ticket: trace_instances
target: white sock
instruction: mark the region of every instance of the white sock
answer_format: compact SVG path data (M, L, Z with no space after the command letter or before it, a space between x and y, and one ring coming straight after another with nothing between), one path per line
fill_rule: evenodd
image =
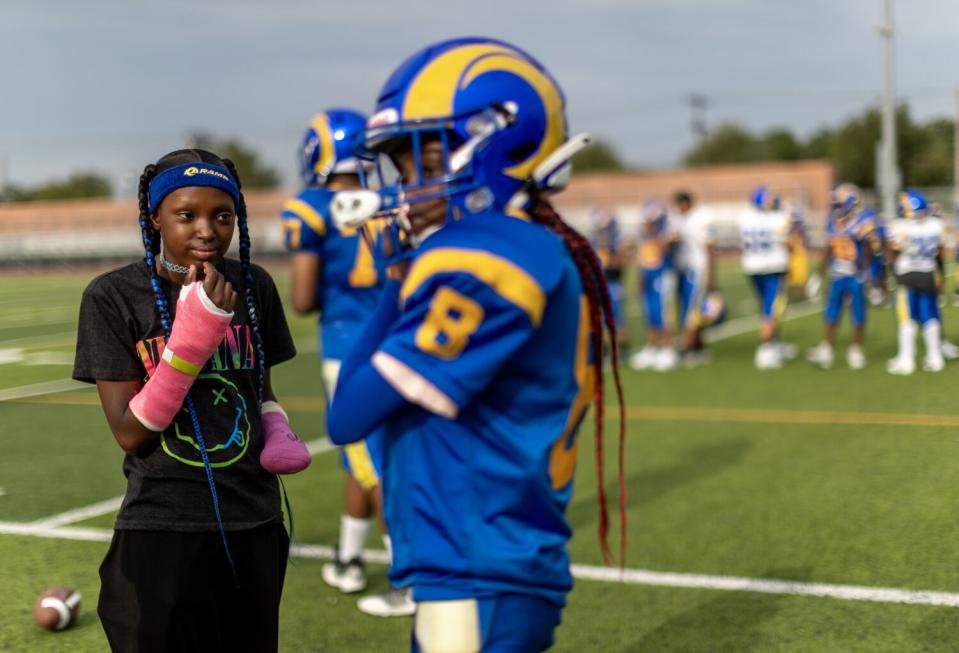
M389 564L393 563L392 562L392 550L391 539L388 534L384 534L382 537L383 544L386 551L389 557Z
M922 330L925 343L926 355L927 359L932 360L938 360L941 356L941 328L938 320L933 319L929 321L924 325Z
M906 321L900 322L898 332L898 346L899 346L898 359L912 361L915 359L915 338L917 330L916 322L907 319Z
M365 546L369 531L374 521L370 518L355 518L345 514L341 518L341 524L339 544L339 556L341 561L347 562L355 558L362 557L362 552Z

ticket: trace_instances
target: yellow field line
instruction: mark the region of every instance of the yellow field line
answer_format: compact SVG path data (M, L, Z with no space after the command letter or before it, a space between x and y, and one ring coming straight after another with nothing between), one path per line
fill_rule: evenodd
M645 406L631 405L626 408L627 418L631 420L643 420L677 422L706 422L784 424L922 426L940 427L945 426L959 426L959 415L935 415L875 412L733 408L676 406ZM16 400L10 403L69 405L100 405L96 394L73 392L32 397ZM282 406L291 411L322 413L325 409L325 401L319 397L297 396L282 397ZM606 411L607 419L614 419L618 407L607 404Z

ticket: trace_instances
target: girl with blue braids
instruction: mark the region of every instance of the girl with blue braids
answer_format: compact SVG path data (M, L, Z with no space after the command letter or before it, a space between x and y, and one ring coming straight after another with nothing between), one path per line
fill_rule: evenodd
M139 186L139 219L145 251L144 259L96 277L86 289L81 303L74 378L96 384L106 419L125 456L123 468L128 484L109 551L100 568L101 584L98 613L113 651L276 651L279 605L289 547L280 504L278 474L299 471L310 463L306 448L293 433L270 385L270 367L294 357L295 351L276 289L267 272L250 262L250 242L245 205L234 164L204 150L178 150L145 167ZM225 258L236 228L239 232L239 261Z

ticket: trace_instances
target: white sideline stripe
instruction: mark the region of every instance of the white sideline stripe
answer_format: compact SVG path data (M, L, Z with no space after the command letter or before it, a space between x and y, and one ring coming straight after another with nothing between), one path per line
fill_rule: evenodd
M45 531L96 517L116 511L120 508L123 497L119 496L89 505L21 525ZM311 455L320 455L337 447L326 436L306 443L307 448ZM2 494L2 488L0 488L0 494Z
M573 564L571 570L574 578L604 582L679 588L752 592L873 602L954 607L959 607L959 594L943 592L805 582L726 576L716 576L631 569L622 569ZM114 531L105 529L68 527L52 528L20 523L0 522L0 534L99 542L109 542ZM334 550L330 546L301 544L291 547L291 554L296 557L312 559L333 560ZM367 561L384 564L389 563L386 550L364 550L364 557Z
M53 381L33 384L0 390L0 401L7 401L62 392L92 387L90 385L67 378Z
M758 316L752 315L738 318L709 329L704 333L704 338L707 343L711 343L741 335L758 329L760 325L760 320ZM786 314L780 322L783 323L808 316L822 311L821 303L807 300L789 306Z
M57 528L71 523L78 522L112 512L118 510L122 502L122 496L106 500L87 506L68 511L32 522L28 525L41 529Z

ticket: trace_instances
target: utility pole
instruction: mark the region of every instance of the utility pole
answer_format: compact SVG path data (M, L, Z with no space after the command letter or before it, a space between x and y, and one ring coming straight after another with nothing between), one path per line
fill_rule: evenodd
M956 114L954 120L954 133L953 152L954 156L953 201L953 206L949 212L952 213L952 210L959 210L959 87L956 90Z
M895 200L900 184L900 177L897 164L895 115L896 107L894 76L894 43L893 0L883 0L883 25L878 29L884 44L884 86L883 90L880 155L879 168L881 172L878 182L881 198L882 212L887 219L896 216Z
M692 134L696 140L704 140L708 133L707 126L706 115L709 104L708 98L703 94L691 93L687 99L691 113L691 121L690 125Z

